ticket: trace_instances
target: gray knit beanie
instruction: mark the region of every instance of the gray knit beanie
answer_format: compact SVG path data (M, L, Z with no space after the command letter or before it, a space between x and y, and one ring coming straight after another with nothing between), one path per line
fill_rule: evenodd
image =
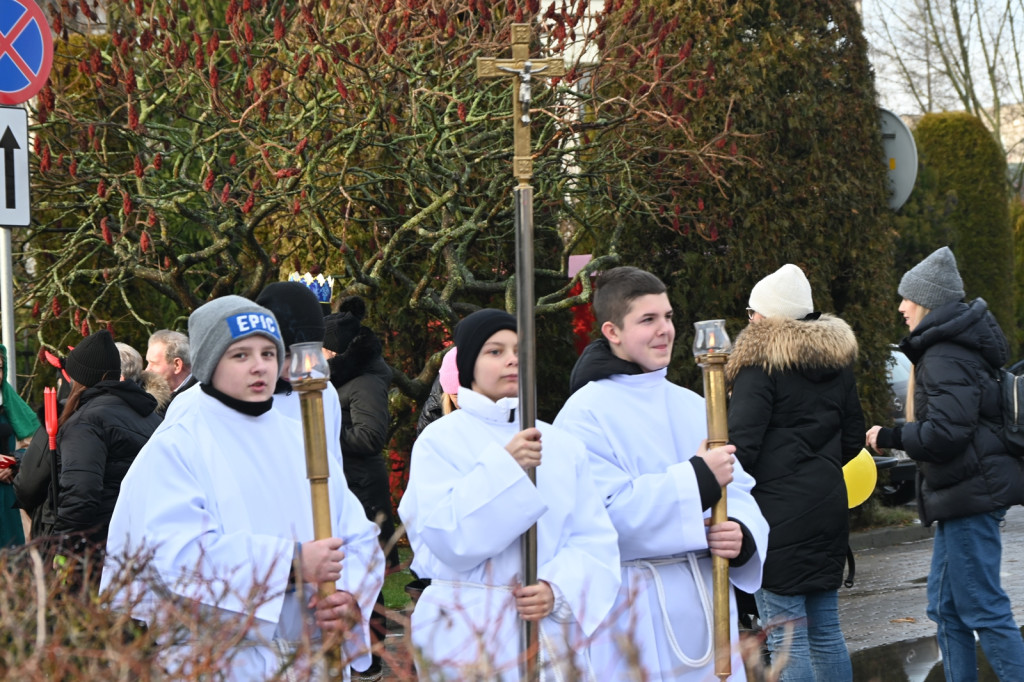
M945 304L962 300L965 295L962 279L958 271L954 254L946 245L931 254L906 273L901 280L898 289L900 296L930 310L937 308Z
M200 383L210 385L214 371L227 348L236 341L255 335L262 335L274 341L277 347L278 377L284 362L285 349L277 321L271 311L241 296L229 295L214 300L196 309L189 317L188 327L191 350L192 373Z
M748 306L765 317L777 317L795 319L802 319L814 311L811 288L810 284L802 270L794 264L786 264L778 270L759 281L751 290Z

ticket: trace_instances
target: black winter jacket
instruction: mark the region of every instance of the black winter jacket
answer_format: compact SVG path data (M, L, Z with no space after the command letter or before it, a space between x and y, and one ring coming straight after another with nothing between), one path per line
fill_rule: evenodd
M442 401L443 391L440 384L440 378L438 377L434 380L429 394L423 405L417 421L417 437L421 434L424 429L431 423L444 415L444 409Z
M86 536L91 542L105 543L110 519L119 493L121 482L138 453L161 422L161 417L154 412L158 401L132 381L102 381L85 391L76 410L61 427L57 437L59 484L55 533L71 533L86 531Z
M385 544L392 539L395 529L387 465L383 455L388 440L390 417L388 394L391 378L391 370L381 356L382 344L369 328L362 326L356 336L345 350L330 360L331 382L336 387L342 411L341 446L344 472L350 489L361 502L368 518L381 526L380 540ZM393 549L388 558L388 566L396 565L398 560L397 549Z
M918 509L922 521L926 526L936 521L980 514L1023 502L1024 477L1021 460L1008 453L997 431L1001 413L996 371L1006 362L1008 354L1006 338L983 300L979 298L970 303L954 302L932 310L899 345L914 365L914 421L893 429L882 429L878 436L879 447L899 447L918 463Z
M858 350L853 332L843 320L827 314L815 319L800 320L769 318L749 325L738 337L726 368L726 379L733 389L728 412L729 437L737 448L736 457L757 482L752 492L771 528L762 586L778 594L793 595L837 589L842 582L849 537L848 503L842 466L858 454L864 444L865 426L852 369Z
M51 533L55 522L54 512L48 500L52 487L52 457L49 445L49 437L43 425L35 433L20 462L19 468L12 483L18 504L31 517L31 532L34 539Z

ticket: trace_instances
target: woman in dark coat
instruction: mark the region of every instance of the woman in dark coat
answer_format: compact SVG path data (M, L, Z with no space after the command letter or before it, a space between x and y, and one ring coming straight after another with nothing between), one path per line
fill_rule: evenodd
M897 290L903 299L899 308L911 332L899 344L914 366L908 386L906 425L893 428L872 427L867 433L867 443L873 447L902 449L918 463L917 498L919 514L924 525L936 524L931 569L928 578L928 616L936 622L946 680L977 680L975 634L999 680L1024 680L1024 641L1013 617L1011 603L1000 584L1001 543L1000 528L1008 506L1024 502L1022 461L1009 454L997 431L1001 413L996 372L1007 360L1007 340L982 298L965 304L963 284L951 249L943 246L905 274Z
M838 589L842 581L849 536L848 505L842 466L862 450L864 422L852 369L859 348L851 328L839 317L814 313L810 284L798 266L789 264L759 282L751 292L748 313L752 323L739 335L725 371L732 390L728 421L730 440L737 446L736 457L757 482L752 492L770 526L769 543L761 589L755 595L761 619L769 625L767 647L775 655L788 651L788 660L779 680L847 681L853 679L850 659L838 619ZM794 626L788 639L782 625Z
M74 537L71 548L102 549L106 540L109 523L120 489L121 482L138 453L162 420L156 413L157 401L133 381L120 381L120 355L109 332L104 330L88 336L70 352L65 361L65 371L73 382L71 392L61 414L57 439L58 487L53 534Z

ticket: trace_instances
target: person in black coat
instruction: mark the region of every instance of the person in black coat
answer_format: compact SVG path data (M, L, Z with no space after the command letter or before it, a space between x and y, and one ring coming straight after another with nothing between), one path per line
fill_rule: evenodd
M982 298L964 303L965 292L952 250L943 246L905 274L897 290L903 299L899 308L911 332L899 344L913 365L907 396L907 423L895 428L870 427L866 442L873 447L902 449L918 463L917 504L924 525L936 524L931 571L928 577L928 615L938 625L938 639L947 681L977 679L975 634L999 680L1024 680L1024 641L1013 617L1011 603L1000 583L1001 544L1000 527L1008 506L1024 502L1024 463L1008 452L997 431L1001 428L1000 395L996 371L1008 360L1007 339Z
M65 553L86 549L102 551L122 480L138 453L162 420L156 413L157 401L133 381L120 381L120 356L110 333L104 329L87 337L68 354L65 363L65 371L73 382L71 391L60 417L57 439L58 488L55 503L53 534L73 538L73 542L64 544Z
M456 349L454 345L444 355L438 375L433 384L429 395L423 406L417 422L417 438L429 424L457 409L458 377L455 359L457 355Z
M729 435L743 468L756 479L753 495L770 526L769 543L761 589L755 595L760 616L768 626L768 650L774 655L788 651L788 660L780 680L851 681L851 663L838 618L838 589L842 582L849 537L848 503L842 467L863 448L864 421L852 370L859 348L851 328L838 317L814 312L810 285L799 266L788 264L762 280L751 290L748 314L752 323L739 334L726 367L726 381L733 388L728 415ZM794 626L788 638L783 623Z

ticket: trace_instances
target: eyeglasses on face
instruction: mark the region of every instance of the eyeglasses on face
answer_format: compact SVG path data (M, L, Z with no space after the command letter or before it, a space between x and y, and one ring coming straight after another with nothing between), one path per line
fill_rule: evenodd
M750 307L746 307L746 311L748 318L748 320L752 320L754 315L756 314L756 310Z

